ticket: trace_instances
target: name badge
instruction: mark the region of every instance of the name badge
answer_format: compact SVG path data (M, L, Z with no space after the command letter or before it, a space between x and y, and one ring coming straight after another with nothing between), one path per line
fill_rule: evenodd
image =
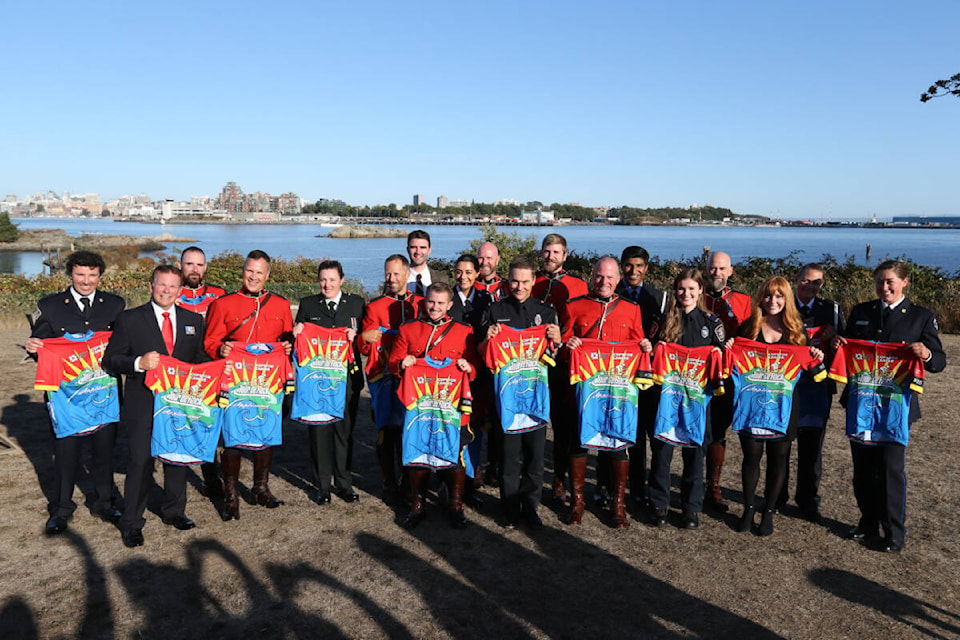
M855 322L855 324L859 326L864 326L869 325L869 321L867 320L860 320Z
M185 325L187 326L184 326L185 335L190 336L192 335L196 335L196 329L195 327L190 325Z

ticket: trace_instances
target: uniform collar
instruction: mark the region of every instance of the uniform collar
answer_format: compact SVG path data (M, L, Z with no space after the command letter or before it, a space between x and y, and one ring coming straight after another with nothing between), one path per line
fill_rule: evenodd
M440 319L436 321L431 320L429 317L425 316L421 317L420 320L425 323L433 327L438 327L443 325L451 321L449 316L445 315Z
M548 274L541 271L541 275L548 280L559 280L566 276L567 272L562 268L553 274Z
M242 295L249 298L260 298L264 296L268 293L266 289L262 289L257 293L255 294L248 291L244 288L242 288L237 292Z
M86 296L82 296L79 292L76 291L72 285L68 289L75 302L78 306L82 306L80 302L81 298L87 298L92 303L96 298L98 291L96 289L90 294Z

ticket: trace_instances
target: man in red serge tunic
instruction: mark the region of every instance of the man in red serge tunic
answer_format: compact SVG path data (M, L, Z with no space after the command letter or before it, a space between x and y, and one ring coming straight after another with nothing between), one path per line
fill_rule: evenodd
M632 341L640 344L643 351L649 352L653 349L643 333L640 307L632 301L620 297L614 292L620 279L619 265L616 259L604 256L594 265L590 294L568 301L560 315L561 324L564 328L563 338L567 352L580 346L582 337L611 342ZM579 431L571 441L569 460L573 489L573 501L569 520L570 524L580 524L584 507L583 491L586 467L587 450L581 446ZM629 461L625 450L607 453L611 458L613 506L615 526L622 528L628 526L625 509L624 496L629 470Z
M543 238L541 250L541 270L537 275L530 297L553 305L562 321L564 307L568 300L588 294L588 288L583 280L564 271L563 266L568 254L567 241L562 235L551 233ZM565 399L571 395L571 389L568 374L561 365L548 370L551 404L551 423L553 430L553 454L554 465L553 496L554 502L563 503L565 496L564 480L567 473L567 458L576 427L575 418L564 406Z
M723 252L713 252L708 262L709 277L704 299L708 310L719 318L724 326L725 334L730 337L737 336L739 325L750 317L752 310L752 301L749 295L735 291L727 283L734 272L729 255ZM728 379L726 393L716 398L710 403L711 419L711 444L707 446L706 463L707 482L705 496L706 502L722 512L728 508L722 498L720 480L725 454L725 434L732 421L733 415L733 401L732 384Z
M475 376L478 359L473 331L469 325L451 320L448 313L452 305L453 289L447 284L438 282L429 286L424 304L426 315L403 324L390 352L387 369L394 375L401 376L404 369L415 364L418 358L430 358L434 360L451 359L461 371L469 372L471 381ZM462 500L465 481L465 469L461 455L459 464L445 473L450 497L449 515L452 526L462 529L466 524ZM413 503L412 508L403 525L409 528L416 526L423 518L423 494L429 469L408 467ZM461 453L468 442L461 441Z
M213 359L228 358L234 343L283 342L287 356L292 350L292 333L293 321L289 303L285 298L269 292L264 288L270 273L270 258L264 251L254 250L249 253L244 263L243 284L241 290L216 299L209 308L207 315L207 329L204 345L206 351ZM241 450L234 448L225 448L221 456L225 499L224 508L220 513L222 520L239 519L239 502L237 487L241 461ZM272 509L284 503L269 491L268 480L273 452L272 446L254 452L254 486L252 491L258 504Z

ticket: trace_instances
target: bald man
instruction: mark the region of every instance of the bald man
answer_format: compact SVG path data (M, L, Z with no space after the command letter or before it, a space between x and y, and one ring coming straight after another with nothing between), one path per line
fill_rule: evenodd
M727 283L734 273L730 256L723 252L714 252L710 257L707 265L708 279L708 288L705 299L708 309L722 321L727 336L736 336L740 324L751 316L751 296L733 290ZM725 434L732 421L733 413L733 399L732 386L728 386L726 394L714 397L710 404L712 431L712 441L707 450L707 459L706 470L707 480L706 503L720 511L726 511L727 507L722 498L720 479L725 456ZM731 385L730 380L726 380L725 385Z
M478 253L479 276L473 286L478 290L489 292L494 303L510 295L508 283L496 274L500 260L500 254L496 245L491 242L485 242L479 246Z

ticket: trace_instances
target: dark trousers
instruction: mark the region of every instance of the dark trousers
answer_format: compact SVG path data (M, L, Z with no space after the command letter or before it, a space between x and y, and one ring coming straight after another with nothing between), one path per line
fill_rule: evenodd
M152 428L152 422L127 422L129 445L129 458L124 489L124 508L119 527L123 532L133 529L142 529L146 522L143 516L146 510L149 494L153 484L154 461L150 451ZM176 517L185 515L188 466L164 464L164 486L161 510L162 517Z
M680 489L682 510L686 513L700 513L703 509L704 487L704 451L709 442L700 447L680 447L682 459L682 471ZM660 510L669 509L671 480L670 469L675 446L654 438L651 442L651 456L649 486L649 495L654 508Z
M523 433L505 433L502 440L503 448L503 458L501 466L500 493L507 519L512 522L518 521L522 511L535 512L541 498L544 466L544 453L546 438L546 427Z
M851 451L853 463L853 482L854 492L861 515L859 526L864 531L871 534L877 530L878 525L882 526L885 536L894 543L901 544L905 541L905 503L906 499L905 446L897 444L868 445L851 442Z
M653 435L660 395L658 387L654 386L649 389L640 391L638 398L638 412L637 441L635 445L629 448L629 484L631 496L635 499L642 499L646 494L646 488L648 472L646 460L647 456L647 440L650 439L652 451Z
M795 498L797 504L803 511L818 511L820 503L819 488L822 475L822 452L826 428L800 428L797 437L797 476Z
M329 494L331 486L331 475L336 490L340 492L352 492L352 480L348 465L349 450L352 433L349 417L332 423L308 427L310 454L314 483L323 494Z
M725 445L726 441L726 433L732 422L733 414L733 384L731 378L724 381L725 394L712 397L709 405L710 417L711 442L715 444Z
M89 442L92 453L92 466L90 470L94 485L94 498L91 506L93 511L101 511L111 507L113 480L112 456L117 427L116 423L109 423L91 435L54 438L54 495L49 507L50 516L71 517L77 506L73 499L73 495L79 470L83 443Z

